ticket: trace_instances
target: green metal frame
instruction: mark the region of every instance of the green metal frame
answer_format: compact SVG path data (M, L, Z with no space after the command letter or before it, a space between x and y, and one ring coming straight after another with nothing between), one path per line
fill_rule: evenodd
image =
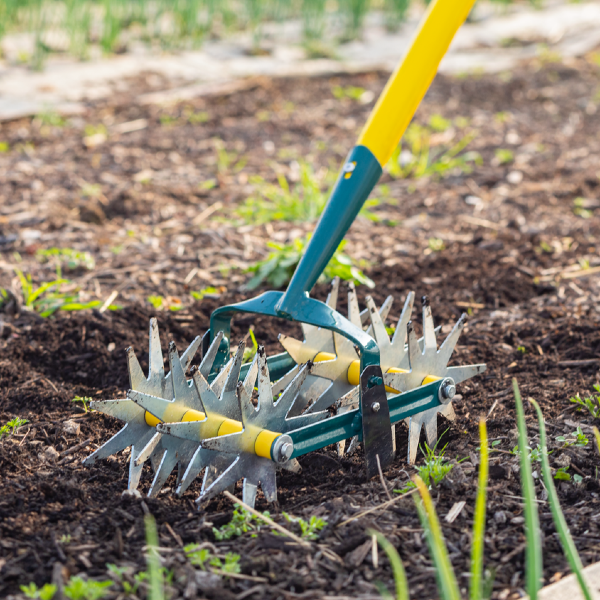
M294 444L293 459L313 451L352 437L357 435L362 442L362 416L359 408L345 413L331 417L288 433ZM439 380L429 384L401 394L388 398L391 425L417 413L439 406L439 390L444 380Z

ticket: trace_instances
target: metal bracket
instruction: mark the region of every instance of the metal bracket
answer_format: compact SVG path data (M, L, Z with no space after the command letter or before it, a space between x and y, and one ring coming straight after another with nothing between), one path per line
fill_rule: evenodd
M360 378L361 391L360 398L360 409L362 416L362 427L367 479L377 475L379 470L377 462L377 455L382 469L389 465L394 460L394 455L389 408L381 368L377 365L370 365L365 367Z

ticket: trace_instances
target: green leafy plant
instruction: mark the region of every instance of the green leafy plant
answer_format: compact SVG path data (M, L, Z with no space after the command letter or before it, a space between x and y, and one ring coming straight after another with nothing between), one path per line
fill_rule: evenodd
M84 579L79 576L72 576L67 584L64 588L64 596L72 600L99 600L105 597L110 592L106 589L114 584L111 580L104 581L97 581L89 579Z
M436 120L433 125L425 126L414 123L409 126L403 138L403 142L396 148L388 164L387 168L390 175L395 178L418 178L430 176L441 178L455 170L465 173L471 172L474 165L483 164L480 154L473 151L463 152L468 145L476 136L475 132L467 133L455 144L442 143L433 151L431 147L432 137L436 132L433 126L442 127L441 121Z
M194 544L191 544L184 547L184 551L191 564L204 570L208 570L221 575L234 574L240 573L241 569L239 563L240 559L240 555L234 553L228 552L221 558L213 554L209 548L201 548Z
M327 523L324 519L312 515L308 521L301 518L292 516L283 511L282 514L288 523L297 523L300 527L302 539L314 540L318 539L318 532L324 528Z
M278 185L266 182L262 177L251 177L250 182L254 187L254 194L245 200L235 213L247 223L259 225L274 221L304 222L317 220L324 208L330 195L330 189L333 182L328 169L316 174L308 163L300 162L299 180L292 188L282 173L277 176ZM378 221L378 216L369 210L378 205L380 200L368 198L359 214L373 221Z
M593 387L596 393L582 399L579 394L575 397L570 398L570 402L579 405L577 410L581 411L585 409L595 418L600 418L600 384L594 384Z
M20 282L24 308L38 313L43 317L49 317L58 310L69 311L76 311L99 307L102 303L98 300L86 302L81 302L79 298L79 291L76 287L73 291L61 291L63 285L72 284L69 280L59 278L53 281L44 283L37 288L34 287L30 273L25 275L20 269L14 269ZM110 310L115 310L120 307L111 304Z
M26 586L21 584L20 588L24 595L28 598L43 600L52 600L56 593L57 589L56 585L47 583L40 588L39 589L35 583L31 582Z
M16 417L0 427L0 440L5 436L12 435L16 429L29 422L28 420L19 418L20 417Z
M258 344L252 327L250 327L248 331L247 337L250 337L252 345L245 348L243 355L243 362L249 362L253 360L255 356L258 349Z
M86 397L76 396L70 401L72 402L81 404L83 409L85 413L88 413L90 409L89 406L92 401L92 397Z
M448 463L444 455L447 445L436 455L437 443L432 450L425 441L424 448L420 447L422 453L425 459L424 464L416 467L416 470L419 477L428 487L439 484L453 468L452 464ZM409 481L405 487L399 490L393 490L397 493L404 493L416 487L414 481Z
M439 252L445 249L445 244L443 240L439 238L431 237L428 241L428 245L429 249L433 252Z
M209 286L204 288L199 291L191 291L190 294L194 300L199 301L203 300L205 296L213 297L218 297L223 290L223 288L218 288Z
M364 97L367 92L364 88L352 86L343 86L337 85L332 87L332 92L333 96L338 100L349 99L356 101L360 101Z
M514 154L511 150L507 149L501 149L499 148L495 150L495 158L498 165L504 165L510 163L514 160Z
M569 467L568 466L566 467L562 467L556 470L555 474L554 475L554 479L565 481L569 481L571 480L571 476L567 471Z
M585 447L589 441L587 437L583 432L579 425L576 430L569 435L571 436L565 436L561 435L556 437L556 441L562 443L564 447L568 447L572 446L579 447Z
M267 258L248 267L247 272L255 274L246 285L246 289L253 290L264 282L275 288L280 288L289 282L308 245L310 235L303 239L295 239L291 244L285 245L269 241L266 246L272 249ZM351 258L342 253L346 241L342 241L318 281L328 281L337 276L341 279L363 284L370 288L374 288L374 282L363 273L353 262Z
M37 256L49 262L55 262L57 267L57 276L61 278L61 272L63 265L68 270L74 270L80 267L90 270L95 267L95 262L92 256L87 252L83 252L69 248L51 248L49 249L41 249L36 252Z
M158 295L151 295L147 297L147 300L155 309L160 310L178 311L184 308L184 306L179 298L171 297L166 298L162 296Z
M234 507L233 515L230 522L218 528L213 527L213 533L217 541L222 541L241 536L245 533L252 531L259 531L262 523L260 518L246 510L242 507L236 504ZM262 513L266 516L270 516L270 512L266 511Z
M134 582L132 583L126 579L126 575L129 570L127 567L120 567L111 563L107 563L107 568L121 586L126 595L136 595L141 582L140 578L134 575Z

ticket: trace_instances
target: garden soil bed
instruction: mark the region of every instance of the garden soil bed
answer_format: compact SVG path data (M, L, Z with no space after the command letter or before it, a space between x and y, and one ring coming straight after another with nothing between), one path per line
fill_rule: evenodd
M257 506L285 524L281 512L308 519L315 514L328 522L308 551L263 530L218 543L211 530L229 521L233 503L221 496L196 510L200 479L179 499L173 495L174 475L156 500L126 495L129 456L121 454L86 469L80 461L119 429L118 421L98 413L86 413L70 400L76 395L102 399L123 397L129 385L123 349L132 344L146 370L148 318L157 315L164 349L171 339L181 348L206 330L212 309L251 296L240 287L249 277L243 269L266 255L265 241L291 242L314 225L279 222L254 226L237 222L233 210L252 193L252 175L274 182L278 171L293 181L302 159L322 168L340 164L373 104L333 97L334 86L358 86L379 94L387 75L372 73L313 79L257 80L245 92L166 106L132 106L117 87L110 103L90 104L86 115L63 124L49 116L0 124L0 137L11 149L0 156L0 286L14 291L0 315L0 423L18 416L30 422L0 444L0 596L18 595L20 585L63 580L76 573L107 580L107 563L144 570L144 513L156 517L164 565L173 572L172 597L233 599L270 598L378 597L375 581L391 586L391 572L387 558L374 563L367 528L378 528L396 545L404 562L413 598L437 598L434 570L410 496L388 508L346 521L388 500L379 478L365 482L360 453L340 459L332 447L301 458L302 473L278 476L278 503L269 506L259 492ZM459 386L455 422L440 422L441 443L455 468L432 493L443 519L457 501L466 503L455 521L441 521L461 589L468 585L470 534L476 489L479 417L486 416L491 440L500 440L492 456L485 563L496 571L493 598L517 598L524 586L524 533L517 460L511 453L516 440L511 378L517 377L524 397L537 398L547 419L554 467L568 465L572 480L558 485L566 518L585 565L600 558L600 487L597 471L599 460L590 432L595 420L568 401L575 394L589 395L600 376L600 314L598 277L600 236L600 71L592 57L565 64L545 58L499 76L437 77L415 119L425 125L435 113L455 122L454 129L475 134L467 150L477 150L483 160L471 172L453 171L444 178L396 179L383 175L376 223L359 218L348 233L346 250L377 284L375 290L359 287L361 305L369 292L379 305L389 293L396 297L390 319L397 318L407 291L429 296L443 336L464 310L471 315L452 360L453 364L488 363L486 373ZM36 283L54 279L54 264L41 262L36 251L56 247L88 251L96 263L64 273L88 300L105 300L115 290L122 310L63 312L45 319L19 307L15 266L30 274ZM241 555L242 578L200 577L182 555L183 544L213 542L218 553L233 551ZM567 572L542 485L538 483L546 582L555 581ZM406 426L397 430L398 457L383 475L390 489L401 489L415 470L406 464ZM298 325L261 319L255 320L256 335L270 353L278 351L277 333L300 335ZM561 448L555 437L573 432L579 424L590 441L584 448ZM219 287L220 296L193 301L188 293L208 286ZM184 309L156 311L145 299L152 294ZM245 337L252 320L237 320L233 339ZM536 445L537 423L528 407L527 418L532 445ZM139 90L157 83L150 73L136 81ZM145 466L140 491L148 491L152 472ZM495 154L498 147L512 152L504 165ZM79 434L64 431L68 419L80 424ZM432 145L448 143L452 131L432 140ZM328 287L320 283L314 295L324 299Z

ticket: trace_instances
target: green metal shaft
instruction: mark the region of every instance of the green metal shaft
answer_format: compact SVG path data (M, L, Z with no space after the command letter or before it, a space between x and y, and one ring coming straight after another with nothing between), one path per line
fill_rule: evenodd
M331 417L288 433L294 444L293 459L313 451L358 435L362 440L362 418L359 408L346 413ZM388 398L388 402L390 413L390 420L392 424L416 414L440 405L439 396L439 389L444 380L439 380L407 392Z

